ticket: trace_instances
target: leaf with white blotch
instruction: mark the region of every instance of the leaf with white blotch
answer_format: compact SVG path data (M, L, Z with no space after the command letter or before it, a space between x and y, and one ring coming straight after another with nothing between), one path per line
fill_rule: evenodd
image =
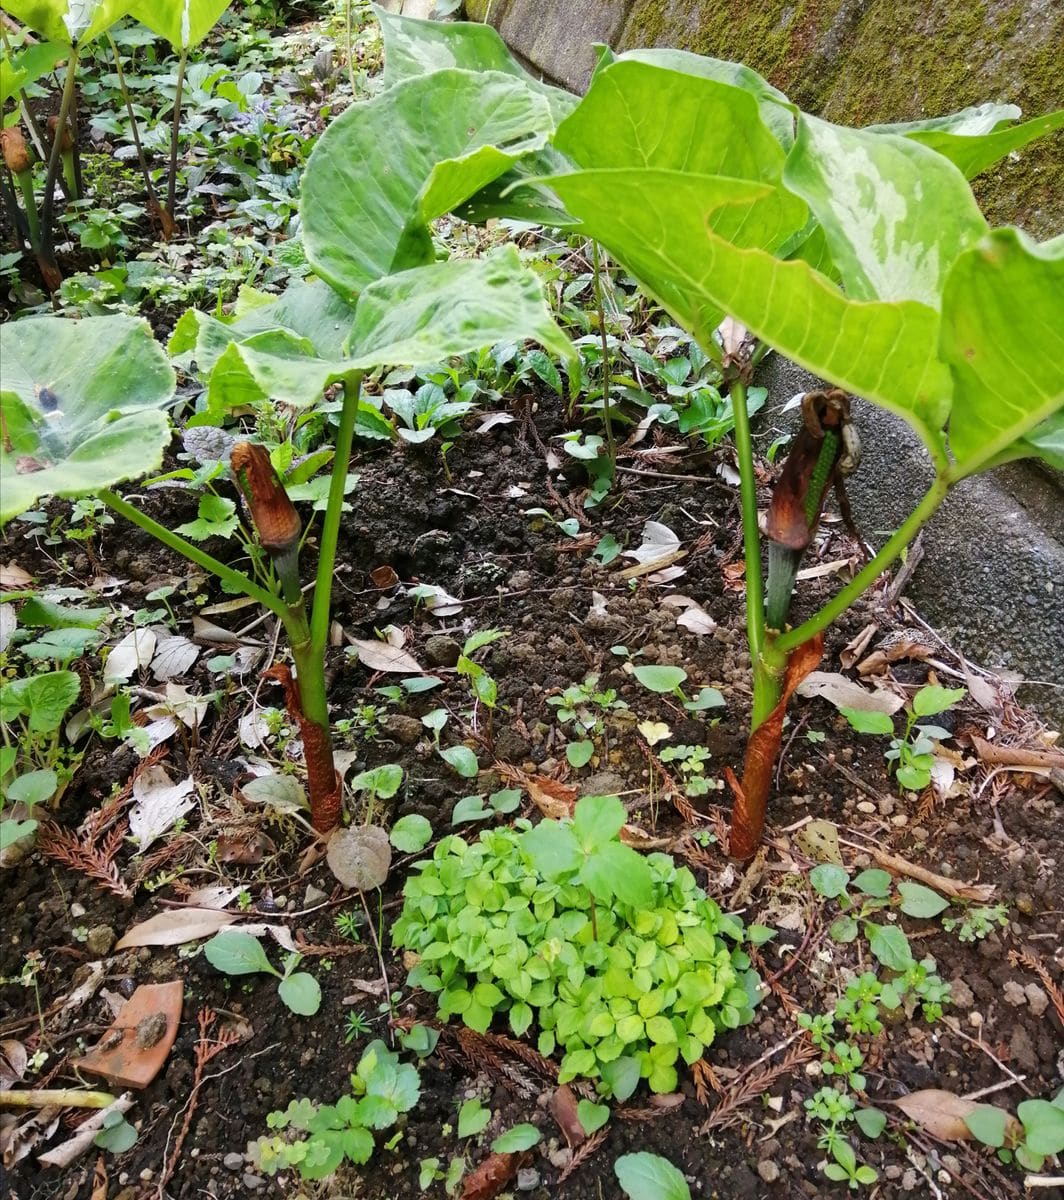
M4 0L3 9L50 40L70 45L84 45L106 30L130 10L135 0Z
M352 366L367 369L382 365L406 365L432 361L477 350L502 341L533 339L554 355L567 359L572 367L578 362L575 351L552 317L539 277L521 263L516 247L509 244L479 259L453 260L395 274L367 286L360 297L348 341Z
M1064 237L1040 246L1014 227L995 230L956 261L946 281L942 310L941 349L954 377L954 404L948 432L958 475L969 474L994 461L1043 451L1036 439L1056 436L1064 459ZM1016 329L1016 314L1022 314L1022 327ZM1021 440L1033 433L1035 442ZM1054 461L1052 449L1046 457Z
M961 172L941 156L908 138L845 128L803 114L799 121L798 136L784 171L785 184L806 201L821 225L848 296L856 300L914 300L938 310L945 277L960 254L978 242L988 227Z
M53 495L72 497L89 494L158 469L171 432L165 408L174 394L175 375L146 322L118 315L74 320L50 317L29 318L0 325L0 400L4 413L4 436L0 445L0 525L32 507L41 498Z
M499 72L447 69L405 79L370 99L352 105L329 125L316 144L303 174L301 207L303 244L314 271L341 293L354 296L383 276L433 262L436 254L428 222L461 203L524 156L545 146L555 124L549 103L520 80ZM388 146L388 171L380 170L381 146Z
M210 937L239 919L237 915L212 908L180 908L167 910L130 928L115 945L115 950L122 950L144 946L172 946Z
M187 673L197 660L200 654L200 647L182 635L171 635L160 638L150 665L152 673L157 680L163 682Z
M137 839L139 852L143 852L155 840L172 827L179 818L192 809L195 787L191 776L174 783L163 766L156 765L142 772L135 778L132 789L134 803L129 812L129 832Z
M908 123L868 126L865 131L902 135L931 148L957 166L968 179L974 178L1008 155L1044 135L1064 126L1064 108L1045 114L1018 125L1011 124L1022 115L1018 106L991 102L970 107L946 116Z
M348 654L356 658L371 671L407 674L424 674L423 667L409 654L400 648L378 640L364 639L352 639Z
M583 220L583 232L598 239L688 329L708 339L726 312L776 349L837 385L901 415L928 445L939 448L941 429L949 412L952 382L938 355L939 319L934 309L914 301L860 301L850 297L803 261L782 262L760 245L735 245L728 237L750 219L756 228L742 230L748 243L769 215L757 211L771 191L767 185L656 170L578 172L550 180L570 211ZM772 219L778 236L785 236L788 228L778 204ZM725 225L720 210L731 209L732 219ZM770 232L763 227L757 240L764 241Z
M199 45L231 4L232 0L148 0L141 0L131 9L131 15L161 37L165 38L175 51Z
M391 862L391 848L387 833L379 826L368 825L352 827L339 830L333 834L328 843L327 856L328 865L336 878L345 887L361 891L367 891L381 886L387 878Z

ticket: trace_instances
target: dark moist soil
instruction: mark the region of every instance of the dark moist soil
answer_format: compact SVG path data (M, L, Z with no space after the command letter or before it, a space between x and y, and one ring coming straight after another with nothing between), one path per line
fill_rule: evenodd
M666 1156L690 1178L694 1196L795 1198L847 1194L817 1169L823 1155L800 1106L825 1080L806 1062L775 1070L799 1042L761 1062L750 1098L714 1128L698 1132L722 1102L711 1090L703 1107L685 1071L680 1106L656 1108L642 1091L613 1116L604 1141L561 1182L563 1140L545 1105L552 1087L503 1047L462 1049L452 1030L421 1068L422 1095L394 1152L379 1148L366 1169L343 1169L327 1185L301 1185L289 1174L268 1180L240 1155L266 1128L267 1114L302 1096L330 1103L341 1095L368 1040L388 1036L387 1020L354 981L377 987L380 973L370 938L354 948L336 932L336 914L362 911L320 863L299 874L306 836L292 823L263 824L233 793L245 773L235 726L257 687L234 679L229 697L209 711L195 739L171 739L164 763L175 780L192 771L204 800L184 831L156 844L146 865L122 848L117 865L135 898L124 901L71 868L35 853L5 874L2 975L18 976L29 953L39 952L40 1035L34 990L11 982L0 988L0 1034L50 1054L35 1083L59 1088L79 1083L71 1056L94 1045L112 1018L99 993L76 1012L58 1012L95 960L83 930L123 932L199 885L243 885L265 920L284 921L309 948L306 964L322 985L322 1008L312 1019L290 1015L267 976L226 979L204 960L163 947L104 954L105 989L127 995L136 984L181 979L185 985L184 1019L167 1065L128 1114L141 1131L131 1151L101 1160L110 1182L94 1191L95 1150L64 1172L40 1169L32 1152L3 1177L3 1198L154 1197L175 1138L186 1120L189 1130L166 1193L177 1198L296 1194L391 1200L419 1198L419 1159L463 1154L473 1167L501 1131L525 1120L543 1126L543 1143L527 1155L526 1191L531 1200L610 1200L621 1195L611 1165L621 1153L646 1149ZM677 835L682 825L639 747L634 721L666 721L676 743L706 743L714 776L740 766L749 702L742 608L737 490L715 473L727 451L685 459L648 454L623 459L637 471L700 476L697 482L624 472L602 510L585 515L580 464L548 468L544 451L566 426L563 409L549 397L515 399L510 423L457 439L444 473L436 446L365 451L335 573L335 619L346 635L367 638L390 623L406 631L408 651L426 666L449 649L428 639L499 627L510 634L483 657L500 689L492 728L482 710L464 732L486 769L475 784L450 773L414 724L391 717L378 741L352 741L357 768L401 762L406 777L388 818L420 812L444 835L458 797L500 786L493 760L564 779L587 792L622 792L635 820L654 833ZM883 739L858 737L825 701L796 701L770 814L774 840L749 884L713 843L690 862L708 892L744 917L782 929L763 951L767 975L800 958L775 984L752 1025L720 1038L708 1055L722 1087L797 1032L794 1013L829 1011L848 971L870 966L864 939L841 947L822 934L838 910L812 892L802 872L812 864L788 829L811 817L833 820L850 843L874 844L946 875L995 884L1012 922L980 943L964 945L936 922L901 919L919 954L932 954L955 994L945 1022L902 1018L869 1042L868 1099L882 1106L912 1090L935 1087L961 1095L1009 1082L988 1100L1012 1107L1028 1096L1050 1097L1061 1086L1061 1023L1029 965L1011 963L1008 952L1025 952L1060 980L1061 797L1037 778L1001 775L978 796L984 769L965 771L955 799L899 795L884 771ZM1020 1196L1021 1174L965 1143L941 1144L919 1130L907 1138L860 1139L860 1157L881 1173L870 1196ZM571 772L548 697L594 671L630 705L589 767ZM118 524L94 548L99 570L126 582L112 600L136 609L161 578L189 576L184 562ZM663 586L619 578L627 558L602 567L588 556L604 532L634 547L648 518L670 526L688 551L685 576ZM694 685L721 687L728 707L697 719L638 685L609 648L622 644L648 662L683 664ZM96 742L62 801L56 820L71 830L132 778L136 757ZM98 568L79 545L47 559L29 541L10 539L4 553L46 583L86 584ZM372 688L388 683L336 649L330 654L333 714L339 720L381 700ZM373 587L369 571L389 564L405 583L435 583L465 602L460 615L436 620L405 595ZM466 681L443 670L446 686L404 704L398 715L412 719L443 703L453 714L443 739L454 742L470 709ZM206 1009L244 1040L213 1058L191 1103L198 1013ZM838 670L838 652L870 619L892 629L874 597L830 631L824 669ZM661 598L678 593L698 601L719 625L710 637L689 634ZM456 1105L475 1094L495 1115L482 1135L458 1142ZM208 847L252 842L263 833L265 856L257 866L212 861ZM193 514L192 499L172 491L149 493L145 502L173 525ZM409 858L400 856L383 891L384 926L396 917ZM582 520L576 539L523 511L534 506ZM853 554L853 546L830 524L818 552L825 562ZM403 990L398 1017L432 1019L431 1000ZM912 689L927 680L928 664L898 663L895 677ZM207 650L184 684L201 695L218 687L202 666ZM985 713L964 707L955 732L987 730ZM348 1013L361 1010L371 1032L344 1043ZM830 577L803 585L803 606L835 586ZM386 945L387 977L400 989L403 963ZM251 619L249 609L212 619L237 630ZM258 703L281 706L277 689L263 683ZM66 1109L58 1134L69 1134L82 1115ZM869 866L869 856L847 849L848 866ZM190 632L188 603L178 610L180 632ZM271 648L270 626L252 632Z

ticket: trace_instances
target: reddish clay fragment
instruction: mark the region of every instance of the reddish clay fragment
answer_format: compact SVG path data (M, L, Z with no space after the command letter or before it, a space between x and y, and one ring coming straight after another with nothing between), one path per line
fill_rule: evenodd
M178 980L164 984L144 985L137 988L96 1048L77 1061L77 1066L84 1072L102 1077L114 1086L140 1089L148 1086L160 1071L168 1056L176 1038L183 1004L183 982Z

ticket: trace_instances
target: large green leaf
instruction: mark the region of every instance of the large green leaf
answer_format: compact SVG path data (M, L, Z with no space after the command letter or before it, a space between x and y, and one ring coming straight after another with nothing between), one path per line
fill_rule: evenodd
M253 302L247 303L247 289L241 292L242 310L234 319L221 319L193 310L186 311L178 322L168 346L171 355L194 361L202 377L209 375L218 359L232 342L244 342L257 335L279 330L309 342L315 356L326 359L337 359L343 356L343 347L356 308L320 282L297 281L291 284L278 298L267 298L255 292Z
M161 37L165 38L176 51L196 46L204 39L233 0L138 0L130 11L132 16Z
M301 210L306 253L316 272L342 293L353 295L383 275L432 262L436 257L427 222L463 202L525 155L544 147L555 126L549 103L519 80L498 72L470 72L450 68L403 81L371 100L352 106L331 125L314 148L304 175ZM382 147L387 149L387 165L381 162Z
M864 302L850 299L804 261L781 262L759 247L737 247L720 234L731 226L748 233L745 222L726 219L728 206L756 221L757 197L772 193L766 185L703 178L667 172L638 171L622 182L623 172L582 172L550 181L570 210L582 219L587 232L601 241L687 327L703 338L710 335L713 311L731 313L759 337L804 366L844 388L902 415L930 447L939 448L939 433L948 414L951 387L948 370L938 358L938 313L914 301Z
M577 109L559 127L553 144L580 166L591 169L649 167L712 176L778 181L784 164L784 150L762 121L757 101L751 93L727 83L642 62L621 60L597 72L588 93Z
M601 63L602 70L612 63L633 62L643 63L715 81L744 90L756 99L762 120L785 149L789 149L794 139L794 115L797 111L785 95L752 69L742 64L669 48L647 48L630 50L618 56L610 56Z
M1064 408L1041 423L1024 438L1017 443L1018 456L1036 455L1060 471L1064 471Z
M954 163L968 179L974 178L1013 151L1046 134L1064 126L1064 108L1016 125L1011 124L1022 114L1016 105L987 103L970 107L950 115L916 122L869 126L868 131L903 135L931 148Z
M84 45L106 30L131 9L135 0L3 0L3 9L50 40L76 46Z
M396 274L366 288L359 301L349 340L353 367L427 363L503 341L534 339L550 352L576 365L576 353L551 316L538 276L522 265L514 245L507 245L481 260L453 260Z
M0 49L0 109L18 92L55 67L69 52L68 48L59 43L49 41L30 44L13 51L9 56L6 45Z
M762 183L669 171L635 169L580 171L547 180L571 212L582 219L584 230L603 244L684 327L696 333L705 345L725 313L709 287L701 254L710 225L726 239L773 250L804 225L807 211L803 203L787 191Z
M941 340L942 354L954 376L954 406L948 429L958 475L969 474L1007 451L1018 452L1014 444L1034 431L1024 452L1043 453L1051 461L1060 461L1062 435L1060 414L1064 404L1064 241L1038 245L1017 229L1007 228L992 231L976 247L959 257L947 279L943 298Z
M945 277L958 255L981 238L987 225L964 178L952 164L929 149L903 137L843 128L802 114L796 143L787 159L784 177L787 186L805 199L822 226L832 257L850 297L861 300L916 300L937 310Z
M558 121L576 106L578 98L566 91L538 80L517 63L500 35L491 25L477 22L445 22L422 20L401 16L375 5L374 9L382 30L384 45L384 86L389 87L408 78L450 68L499 72L513 76L547 99Z
M0 325L0 398L4 419L4 444L0 446L0 524L28 509L42 496L81 496L158 469L171 432L164 408L174 396L175 375L146 321L120 316L105 316L76 321L50 317L32 318Z

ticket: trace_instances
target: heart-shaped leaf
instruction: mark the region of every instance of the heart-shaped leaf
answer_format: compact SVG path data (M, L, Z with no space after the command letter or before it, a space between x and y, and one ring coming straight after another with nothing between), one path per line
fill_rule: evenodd
M361 891L367 891L380 886L386 881L391 862L391 849L387 834L381 827L372 825L342 829L333 834L328 843L327 857L328 865L339 882L346 887Z
M306 255L317 273L341 293L353 296L384 275L432 262L436 256L427 222L458 205L527 154L544 147L555 123L548 101L517 78L498 72L448 69L405 79L370 100L354 104L332 123L316 144L303 177L301 208ZM380 169L381 146L388 146L388 170Z
M5 437L0 449L0 525L48 495L80 496L158 469L171 432L165 408L174 394L175 375L145 321L119 316L105 316L76 321L49 317L27 319L0 326L0 401L4 410Z

